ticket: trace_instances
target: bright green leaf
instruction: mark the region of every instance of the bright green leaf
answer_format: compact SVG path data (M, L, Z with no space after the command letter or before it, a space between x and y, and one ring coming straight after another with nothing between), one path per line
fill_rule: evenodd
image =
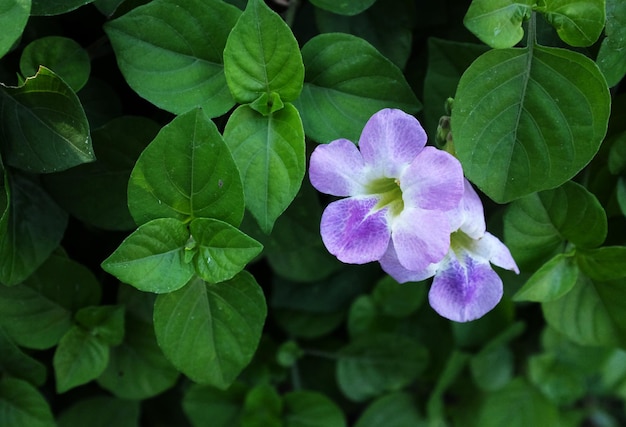
M61 413L58 419L58 427L109 427L113 426L120 427L135 427L139 425L140 417L140 402L136 401L118 399L108 396L97 396L84 399L77 402Z
M109 350L108 346L86 331L78 326L73 326L61 339L56 349L53 359L53 364L55 375L57 393L63 393L74 387L84 384L98 377L104 370L108 364L109 354Z
M218 220L205 218L199 218L192 221L190 225L191 234L198 245L193 259L197 274L208 283L216 283L231 279L238 273L255 257L262 251L262 245L236 228L229 224Z
M522 26L522 22L530 18L534 1L532 0L473 0L464 18L464 25L483 42L494 48L509 48L515 45L522 40L524 33Z
M510 49L492 50L480 56L463 75L459 83L452 112L452 126L456 151L468 178L496 202L507 202L534 192L559 186L575 175L594 157L606 132L610 108L610 97L604 78L595 64L583 55L568 50L538 46L533 46L522 49Z
M21 36L29 17L31 9L31 0L5 0L0 5L0 27L4 29L0 34L0 57L4 56Z
M187 226L178 220L170 218L159 218L151 221L141 226L123 241L117 249L102 264L103 269L125 283L129 284L142 291L161 293L171 292L184 286L194 276L194 269L192 265L184 261L185 249L190 236Z
M609 87L616 86L626 73L626 55L624 55L624 49L626 49L626 3L621 0L606 0L606 37L602 42L596 61L600 69L606 78Z
M128 187L128 202L131 213L138 224L142 224L150 220L164 217L173 218L187 222L195 218L216 218L236 226L240 224L244 211L243 190L238 170L229 151L215 125L200 108L178 116L162 129L141 155L132 172Z
M603 30L605 23L605 0L589 0L583 1L561 0L539 0L536 10L544 14L549 23L556 29L559 36L562 40L572 46L582 47L591 45L597 41Z
M379 427L384 425L386 427L404 427L408 426L417 427L425 427L428 425L419 413L412 396L406 393L396 392L381 397L372 402L363 412L353 427Z
M63 14L69 12L94 1L95 0L32 0L32 8L31 13L32 15L47 16Z
M105 344L111 346L117 346L124 340L124 306L118 305L102 305L100 306L91 306L82 308L76 313L75 318L76 322Z
M55 423L51 410L46 400L35 387L23 380L3 375L0 379L0 425L15 427L54 427Z
M283 418L285 427L346 427L346 420L342 411L330 398L323 394L317 392L301 390L288 393L283 396Z
M333 0L311 0L311 3L320 8L340 15L349 15L349 16L358 14L364 11L374 4L376 0L339 0L341 1Z
M589 277L593 280L602 281L608 281L626 278L626 246L611 246L577 252L577 260L581 270Z
M558 254L545 264L530 277L526 283L512 298L516 301L525 301L546 302L555 300L561 297L571 290L578 278L579 270L577 265L573 256L568 254Z
M305 173L305 145L302 124L297 110L290 104L286 104L284 108L265 117L247 106L241 106L231 115L224 131L224 138L239 168L244 190L246 207L254 217L263 231L269 235L276 220L285 210L293 200L299 189Z
M191 385L185 394L182 401L183 410L191 422L194 427L204 427L210 424L213 427L229 427L240 425L241 414L243 409L243 403L247 389L239 383L235 383L227 390L223 391L210 386L203 386L195 384Z
M242 272L229 281L216 284L207 284L197 278L180 290L158 296L155 304L154 317L155 332L160 346L168 358L180 371L198 383L209 384L222 389L229 387L253 356L259 342L266 314L266 307L263 293L253 277L246 272Z
M223 53L228 35L234 26L241 12L235 7L219 0L155 0L143 6L137 7L125 15L106 24L104 28L112 43L120 69L129 85L141 96L161 108L177 115L196 107L202 107L211 118L224 114L235 104L226 82L223 67Z
M318 142L325 143L340 138L346 138L356 142L367 120L375 113L384 108L398 108L410 113L416 112L422 107L400 70L372 46L362 39L347 34L336 33L318 35L306 43L302 50L302 54L305 67L305 83L300 98L294 102L301 114L306 135Z
M42 386L46 378L46 367L40 362L21 350L4 330L0 326L0 370L5 374L17 378L23 379L36 386Z
M246 8L228 38L224 52L224 70L229 88L236 101L242 104L250 103L264 96L264 104L269 108L252 107L266 116L277 109L275 105L280 101L286 102L295 100L301 92L304 75L304 68L298 44L287 24L261 0L249 0ZM271 94L277 95L273 100Z

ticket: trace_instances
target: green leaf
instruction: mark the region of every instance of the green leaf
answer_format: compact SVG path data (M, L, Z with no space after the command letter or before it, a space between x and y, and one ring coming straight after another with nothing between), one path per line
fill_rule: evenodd
M102 268L123 282L129 284L142 291L161 293L172 292L184 286L194 275L194 267L185 261L186 246L190 237L189 231L186 225L176 219L168 218L159 218L151 221L141 226L123 241L117 249L106 259L102 263Z
M16 41L21 37L29 17L31 9L31 0L5 0L0 6L0 26L3 30L0 35L0 57L4 56L13 46Z
M192 221L190 225L191 234L197 245L197 251L193 259L197 274L205 281L209 283L216 283L231 279L262 251L262 245L253 239L229 224L218 220L205 218L199 218Z
M606 27L605 29L606 37L602 42L596 61L599 67L606 79L609 87L616 86L626 73L626 56L622 53L626 47L626 3L620 0L606 0Z
M0 379L0 425L15 427L55 427L54 419L48 403L38 390L27 382L10 376L3 375Z
M358 14L364 11L374 4L376 0L343 0L339 1L331 0L311 0L311 3L317 7L327 10L327 11L341 15L349 15L349 16Z
M71 88L75 92L79 91L87 82L91 69L90 59L88 53L75 41L68 38L56 36L49 36L34 40L24 48L20 61L20 71L25 76L33 76L38 72L39 66L42 65L51 70L59 77L63 79Z
M392 391L398 391L412 382L420 375L427 365L427 350L415 341L402 335L380 334L361 336L340 350L337 365L337 380L340 388L346 397L357 402Z
M96 427L108 427L112 426L121 427L135 427L139 425L140 417L140 402L135 401L118 399L108 396L97 396L81 400L75 403L70 407L61 413L58 420L58 427L81 427L85 426Z
M213 427L232 427L240 424L246 388L240 384L235 383L227 390L223 391L210 386L203 386L195 384L191 385L183 398L182 402L183 410L191 422L194 427L203 427L209 424Z
M422 305L425 300L427 287L422 283L414 283L412 282L400 284L389 276L386 276L378 282L372 293L373 300L380 308L383 314L388 316L400 318L407 317L416 311Z
M16 173L11 175L5 183L9 198L8 208L0 220L0 260L0 283L10 286L21 282L29 276L49 257L53 250L57 248L63 237L68 220L67 213L61 210L33 178Z
M593 194L580 185L573 182L568 182L558 188L529 195L512 203L504 216L504 231L505 241L519 266L538 261L542 264L557 252L561 252L567 240L579 248L592 248L601 244L607 235L607 222L606 215L602 206Z
M104 370L108 364L109 354L109 350L108 346L79 326L73 326L60 340L55 352L53 359L53 364L55 375L57 393L63 393L74 387L84 384L98 377Z
M136 226L127 206L127 188L131 172L141 152L156 135L160 129L155 121L136 116L124 116L113 120L102 127L92 132L93 146L98 158L95 162L77 166L66 171L45 175L43 179L46 188L60 205L75 217L88 224L108 230L133 230Z
M86 4L93 2L95 0L32 0L32 7L31 14L37 16L45 16L58 15L66 13L76 9Z
M561 297L571 290L578 278L579 270L574 258L572 254L558 254L545 264L531 276L525 284L513 297L513 301L525 301L546 302L555 300Z
M158 342L167 357L180 371L198 383L209 384L222 389L229 387L253 356L259 342L266 314L266 307L263 293L253 277L248 272L242 272L229 281L216 284L207 284L198 279L193 280L185 287L175 292L158 296L155 304L154 319L155 330Z
M399 69L367 42L351 35L337 33L318 35L306 43L302 49L302 54L305 67L305 83L299 99L294 102L301 114L306 135L318 142L326 143L339 138L346 138L356 142L367 120L376 112L384 108L400 108L411 114L420 110L421 105Z
M602 281L608 281L626 278L626 246L613 246L611 247L605 247L577 252L577 260L581 270L585 274L593 280Z
M236 101L242 104L250 103L264 96L265 104L253 108L265 116L279 109L277 100L285 102L295 100L303 88L304 68L298 43L286 23L261 0L249 0L246 8L228 38L224 52L224 70L229 88ZM272 101L271 94L277 94L277 99Z
M582 2L574 2L571 0L541 0L536 10L544 14L549 23L556 29L559 36L562 40L572 46L581 47L586 46L590 46L597 41L601 34L605 24L605 0L589 0Z
M223 53L227 38L241 13L238 8L218 0L157 0L134 9L125 15L106 24L104 28L112 43L120 69L129 85L141 96L161 108L177 115L196 107L202 107L211 118L225 113L235 104L227 85L223 69Z
M179 116L162 129L140 156L131 174L128 189L128 201L131 214L138 224L142 224L150 220L163 217L173 218L187 222L195 218L213 218L222 220L236 226L240 224L244 211L243 190L238 170L229 151L215 125L204 113L202 109L195 109Z
M260 384L249 391L245 397L244 410L241 423L241 427L282 427L281 415L283 408L283 402L280 396L274 387L268 384Z
M102 80L92 76L81 90L78 95L88 119L91 129L96 129L107 124L110 121L122 115L122 103L117 93L110 84Z
M42 386L46 379L46 367L40 362L24 352L18 347L4 330L0 327L0 370L5 375L25 380L35 386Z
M277 308L273 310L273 317L281 328L286 331L289 336L298 337L309 339L317 338L328 334L340 326L344 320L345 316L343 311L329 313L305 312L297 310Z
M336 404L325 395L317 392L300 390L288 393L283 396L283 418L285 427L346 427L346 420L344 414Z
M82 308L76 313L75 317L76 323L84 328L103 343L110 346L117 346L124 340L124 307L120 305L115 306L111 305L108 306L102 305L100 306L91 306Z
M470 371L477 386L484 391L494 391L502 388L512 379L514 368L514 359L513 354L507 346L503 345L486 347L470 359Z
M561 405L570 405L579 399L584 397L586 390L585 378L580 372L576 372L572 367L565 364L553 353L545 353L547 354L534 355L529 358L528 363L529 378L537 388L538 388L552 401Z
M28 172L39 173L53 172L67 169L77 165L95 160L86 116L77 96L68 85L51 71L42 66L34 77L28 78L20 87L10 87L0 84L0 138L6 163Z
M463 20L464 25L475 35L486 44L494 48L509 48L515 45L522 40L524 33L522 26L522 22L530 18L534 1L532 0L473 0Z
M606 132L610 108L610 96L604 78L595 64L581 54L568 50L538 46L528 48L492 50L480 56L463 75L459 83L452 113L452 125L457 156L462 163L467 177L496 202L507 202L534 192L559 186L574 176L594 157Z
M245 196L246 207L257 221L260 227L266 234L270 233L275 221L285 210L293 200L299 189L305 173L305 145L302 124L297 110L290 104L286 104L284 108L265 117L246 106L239 106L229 119L224 131L224 139L229 147L241 174Z
M382 396L371 403L364 411L357 421L354 427L379 427L383 425L386 427L404 427L408 426L417 427L425 427L428 425L419 413L411 395L401 392L397 392Z

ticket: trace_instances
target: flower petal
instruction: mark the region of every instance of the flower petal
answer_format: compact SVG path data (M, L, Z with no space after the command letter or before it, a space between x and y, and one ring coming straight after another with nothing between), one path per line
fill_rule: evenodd
M476 261L468 253L462 262L451 256L447 267L437 273L429 292L429 302L432 308L442 316L457 322L465 322L478 319L495 307L502 297L503 291L502 282L500 278L491 268L489 264Z
M383 256L379 261L383 270L395 280L399 283L414 282L421 281L433 276L434 276L440 264L431 264L423 270L419 271L414 271L406 269L399 261L392 241L391 241L387 250Z
M359 147L366 163L374 168L381 177L397 178L405 167L409 165L426 144L427 136L419 122L412 116L396 109L383 109L372 116L365 125L359 140Z
M502 268L513 271L519 275L519 270L508 248L496 237L488 232L486 232L483 237L477 240L476 244L472 250L485 257L489 261L495 265Z
M400 177L400 185L405 206L424 209L447 211L457 208L462 198L464 191L464 182L462 166L459 161L447 152L431 147L425 147L413 161Z
M424 270L428 265L441 261L448 252L450 245L450 231L447 217L445 213L436 211L428 211L420 209L409 209L405 208L403 212L392 222L392 239L400 264L409 270L418 271Z
M365 177L365 164L361 154L355 144L348 140L344 139L340 139L327 144L318 145L313 152L310 159L309 177L312 184L318 191L335 196L349 196L363 194L363 181Z
M372 210L379 200L375 198L348 198L330 203L323 213L321 221L321 233L322 239L329 252L336 256L339 260L345 263L361 264L379 260L385 252L389 243L390 231L387 221L385 208L372 213Z
M464 183L464 191L463 196L459 205L450 216L451 231L460 230L473 239L477 239L483 236L486 230L483 206L480 198L469 181L465 178Z

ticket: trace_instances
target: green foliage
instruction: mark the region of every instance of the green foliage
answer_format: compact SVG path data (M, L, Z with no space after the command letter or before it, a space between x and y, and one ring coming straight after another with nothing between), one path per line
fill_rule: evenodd
M5 55L11 49L13 45L20 37L26 25L31 9L31 0L10 0L3 2L0 6L0 24L3 29L0 39L0 57Z

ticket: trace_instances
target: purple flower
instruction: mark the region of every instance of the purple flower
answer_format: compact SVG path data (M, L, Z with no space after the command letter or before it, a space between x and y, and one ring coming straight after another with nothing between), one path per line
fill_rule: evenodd
M324 193L344 198L330 203L323 213L321 223L321 236L328 250L342 262L360 264L391 257L404 269L411 271L421 271L440 261L449 253L452 212L457 210L464 191L464 179L461 165L453 156L435 148L425 146L427 137L419 122L413 117L399 110L387 109L375 113L365 125L357 146L351 141L340 139L317 147L311 155L309 175L314 187Z
M461 202L456 210L451 213L450 220L454 231L451 236L450 248L446 256L440 261L432 264L420 271L406 269L394 255L393 251L389 251L380 261L384 270L400 283L422 280L435 275L429 294L429 302L432 308L445 318L460 322L467 322L481 317L495 307L502 297L503 292L502 281L498 275L491 267L490 263L519 273L518 268L507 247L497 238L486 231L483 209L480 199L469 183L465 180L465 191Z

